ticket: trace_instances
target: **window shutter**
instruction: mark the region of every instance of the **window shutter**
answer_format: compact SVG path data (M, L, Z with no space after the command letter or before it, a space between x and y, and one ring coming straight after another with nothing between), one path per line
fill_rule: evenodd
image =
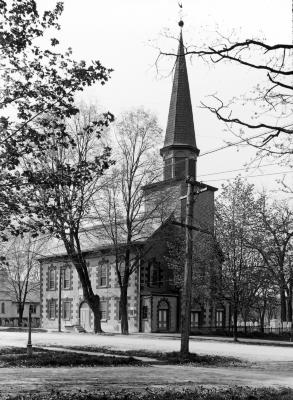
M106 277L107 281L106 286L108 286L109 288L110 284L110 270L111 266L110 266L109 262L107 262L106 267Z
M99 263L96 268L96 276L97 282L96 286L97 288L100 287L101 274L101 270L102 264Z
M69 269L70 267L70 290L73 290L73 269L70 265Z

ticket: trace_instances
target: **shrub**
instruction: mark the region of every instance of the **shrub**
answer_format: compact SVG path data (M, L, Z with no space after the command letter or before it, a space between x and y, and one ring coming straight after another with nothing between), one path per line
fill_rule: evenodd
M1 400L83 400L293 400L293 391L289 389L257 388L259 389L244 387L235 387L223 389L199 387L193 390L181 389L183 390L148 390L144 393L130 392L119 392L115 393L107 392L92 392L87 391L71 392L62 392L54 391L50 393L38 393L22 394L17 396L13 395L4 396L0 397Z

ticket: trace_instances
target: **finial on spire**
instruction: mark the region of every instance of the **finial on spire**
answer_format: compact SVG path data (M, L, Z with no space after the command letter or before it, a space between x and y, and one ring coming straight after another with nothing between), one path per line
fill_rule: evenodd
M182 29L184 25L182 14L183 9L183 5L182 0L180 0L179 2L178 0L178 5L180 9L179 12L179 19L180 19L178 23L178 24L180 27Z

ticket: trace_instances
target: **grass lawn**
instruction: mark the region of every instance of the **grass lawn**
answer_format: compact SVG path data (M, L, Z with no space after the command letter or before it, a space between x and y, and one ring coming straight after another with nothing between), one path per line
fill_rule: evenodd
M234 367L245 366L247 367L249 363L234 357L217 356L207 355L199 355L191 352L187 358L181 358L180 353L178 352L154 352L146 350L127 350L125 351L113 349L107 347L85 346L72 346L66 348L74 350L79 350L91 352L99 352L107 354L113 354L126 356L133 357L148 357L157 359L167 364L190 364L196 366L205 366Z
M10 347L6 347L4 348L0 348L0 368L19 367L29 367L33 368L50 367L73 367L82 366L86 367L101 366L138 366L142 365L142 362L138 361L131 357L124 358L119 357L87 355L72 353L50 351L39 349L33 349L33 353L32 356L27 356L26 352L26 348Z

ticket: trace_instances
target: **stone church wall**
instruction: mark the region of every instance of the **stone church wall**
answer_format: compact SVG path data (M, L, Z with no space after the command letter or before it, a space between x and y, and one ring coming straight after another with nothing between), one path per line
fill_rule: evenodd
M60 270L67 268L70 270L69 281L65 286L62 279L61 284L61 330L73 330L75 325L80 325L80 310L84 301L82 288L78 276L77 272L73 265L66 260L57 258L54 260L46 260L41 263L40 275L42 284L41 287L41 323L43 328L56 330L58 329L59 307L59 278ZM99 295L103 310L103 317L101 321L102 329L107 332L120 332L119 305L120 289L118 283L114 262L114 256L98 256L87 257L88 269L92 285L93 291ZM128 290L129 329L131 333L138 331L139 326L138 319L138 289L137 274L135 271L130 278L130 282ZM88 324L86 330L90 331L93 330L93 313L89 310ZM100 273L102 265L106 266L106 276L102 279ZM66 305L63 303L70 303Z

